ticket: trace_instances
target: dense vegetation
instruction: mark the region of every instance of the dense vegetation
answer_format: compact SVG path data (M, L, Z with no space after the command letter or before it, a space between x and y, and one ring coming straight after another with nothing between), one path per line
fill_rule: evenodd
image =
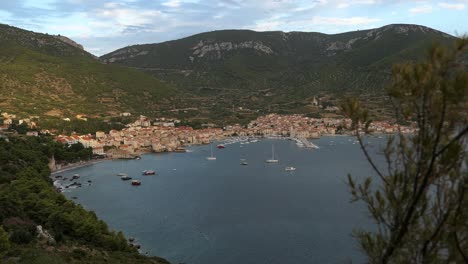
M174 95L174 91L171 87L144 73L116 65L109 65L103 64L92 55L76 47L67 44L53 36L28 31L0 24L0 100L0 110L11 112L26 117L30 115L45 116L67 117L72 118L76 114L86 114L96 116L118 115L119 112L143 111L148 109L156 111L162 108L170 102L170 97Z
M156 44L136 45L120 49L101 57L104 61L128 66L144 71L177 87L185 92L186 100L175 108L197 108L188 110L183 114L195 117L210 117L217 120L239 120L246 119L269 112L286 113L302 113L321 112L320 108L312 107L313 97L341 97L346 94L357 95L366 100L373 110L382 115L388 115L388 101L383 89L391 80L391 67L393 63L422 58L431 42L451 43L455 38L433 29L415 25L389 25L382 28L331 35L307 32L257 32L246 30L223 30L204 33L173 41ZM234 45L245 45L241 48L234 48Z
M55 191L49 177L48 158L54 155L57 161L69 161L89 158L89 153L81 146L67 147L44 137L11 137L7 140L0 138L0 258L0 262L15 263L19 256L19 263L77 263L81 262L94 263L164 263L164 261L156 258L146 258L138 254L135 248L130 246L121 232L110 231L107 225L92 212L87 211L80 206L68 200L61 194ZM51 234L55 241L46 241L37 237L36 225L40 225Z

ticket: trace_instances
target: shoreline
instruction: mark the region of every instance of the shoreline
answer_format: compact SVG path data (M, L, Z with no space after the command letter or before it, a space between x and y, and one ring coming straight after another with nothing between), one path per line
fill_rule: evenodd
M105 158L103 159L86 161L84 162L70 164L63 167L57 170L53 170L50 174L51 176L71 170L100 163L103 162L112 160L116 160L119 158ZM307 140L316 140L322 137L353 137L356 135L340 134L324 134L317 138L307 138ZM253 136L261 139L290 139L290 137L286 136ZM155 153L173 153L178 151L164 151L160 152L154 151L149 152L144 152L137 154L140 155ZM371 136L380 136L392 133L376 133ZM208 145L206 144L188 144L187 147L203 145ZM232 138L243 137L241 136L234 136Z
M102 162L112 160L110 159L101 159L97 160L93 160L77 163L73 163L65 166L61 168L56 170L52 170L50 174L51 176L54 175L68 171L74 169L92 165L97 164Z

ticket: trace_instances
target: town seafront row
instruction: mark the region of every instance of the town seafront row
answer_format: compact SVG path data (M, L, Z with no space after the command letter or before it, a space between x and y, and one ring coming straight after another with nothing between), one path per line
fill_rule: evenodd
M145 152L165 152L176 151L187 145L205 144L231 136L273 136L307 138L318 138L322 135L350 134L349 128L351 124L351 119L317 118L312 118L301 115L286 115L270 114L251 121L247 126L235 125L227 126L223 128L206 128L197 130L184 126L176 127L178 120L169 120L152 122L146 117L142 116L136 121L120 131L112 130L107 134L99 130L95 135L58 135L56 140L65 144L74 144L80 142L86 147L91 147L94 154L102 155L106 154L111 158L131 158ZM381 121L372 123L369 129L376 133L395 133L399 131L403 133L413 133L415 130L414 126L400 126L387 122Z

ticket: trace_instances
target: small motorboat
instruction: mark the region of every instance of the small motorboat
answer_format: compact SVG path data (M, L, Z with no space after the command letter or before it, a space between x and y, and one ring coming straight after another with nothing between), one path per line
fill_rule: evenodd
M185 148L181 147L178 147L173 151L178 152L187 152Z
M142 183L138 180L132 180L131 185L136 186L142 185L140 184Z
M248 165L248 162L244 161L240 163L242 164L240 165Z
M225 146L224 144L218 144L217 147L218 149L222 149L226 147Z
M142 175L154 175L157 173L153 170L144 170L142 173Z
M290 167L286 167L285 170L286 171L294 171L297 169L295 167L289 166Z
M123 176L121 176L121 180L126 181L126 180L130 180L133 178L131 177L130 177L127 175Z
M118 173L117 176L127 176L127 173Z

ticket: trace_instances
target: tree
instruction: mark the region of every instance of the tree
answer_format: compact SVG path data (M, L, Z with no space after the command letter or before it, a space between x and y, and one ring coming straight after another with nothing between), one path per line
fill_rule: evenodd
M8 233L4 230L2 226L0 226L0 256L1 258L2 254L10 248L10 244L8 236Z
M352 125L362 149L378 178L367 177L363 182L358 183L348 174L348 180L353 200L364 202L377 226L376 231L356 230L355 234L370 263L468 263L468 179L467 164L468 102L467 98L468 82L467 60L468 50L468 39L463 38L451 49L435 45L430 51L428 61L421 63L408 63L395 66L393 72L393 83L388 92L393 104L397 121L414 121L418 130L412 135L406 135L400 132L389 138L384 153L386 163L385 170L375 162L368 152L360 132L365 132L371 122L368 112L357 100L347 99L342 106L344 113L352 119Z

